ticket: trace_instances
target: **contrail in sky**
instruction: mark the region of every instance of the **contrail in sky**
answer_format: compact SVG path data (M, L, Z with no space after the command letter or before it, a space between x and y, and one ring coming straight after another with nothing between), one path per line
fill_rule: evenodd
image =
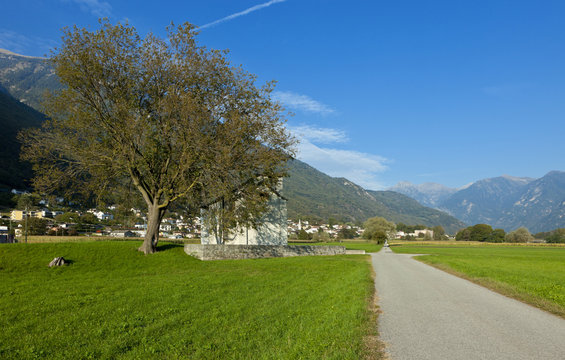
M254 6L240 12L232 14L220 19L206 24L199 27L197 30L199 30L213 26L223 22L231 20L238 17L246 15L250 13L272 5L278 3L284 2L287 0L269 0L271 1Z

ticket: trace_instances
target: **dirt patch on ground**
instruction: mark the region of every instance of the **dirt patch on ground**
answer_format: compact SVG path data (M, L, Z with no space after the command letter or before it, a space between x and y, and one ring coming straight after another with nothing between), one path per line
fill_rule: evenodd
M378 296L373 285L372 291L372 295L367 304L369 312L371 326L367 331L367 335L363 338L364 346L364 354L363 359L367 360L371 359L388 360L388 357L385 352L385 344L380 339L378 331L378 317L381 312L378 303ZM373 282L374 284L375 273L373 268L372 273Z

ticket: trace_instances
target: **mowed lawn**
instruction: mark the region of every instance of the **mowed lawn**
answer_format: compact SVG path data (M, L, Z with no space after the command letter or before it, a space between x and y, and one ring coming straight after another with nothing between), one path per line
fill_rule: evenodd
M161 245L157 254L146 256L135 250L141 243L121 241L43 244L0 244L0 358L26 359L45 358L74 359L154 358L165 359L357 359L367 356L366 339L376 337L376 325L371 304L374 288L368 256L335 256L216 261L203 262L184 254L182 245ZM48 263L57 255L73 261L70 265L58 268L47 268Z
M394 252L401 253L430 254L426 256L420 256L416 259L456 274L506 295L531 304L565 318L565 247L516 245L502 244L498 245L490 244L465 246L460 243L452 245L433 244L428 245L403 243L391 246Z

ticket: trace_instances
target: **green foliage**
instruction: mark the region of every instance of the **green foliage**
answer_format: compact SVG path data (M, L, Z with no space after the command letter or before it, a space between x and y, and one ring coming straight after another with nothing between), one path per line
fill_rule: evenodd
M516 230L511 232L506 235L505 240L506 242L515 243L525 243L534 240L533 236L530 233L525 227L521 227Z
M312 238L312 234L310 234L303 229L300 229L298 232L297 236L298 240L311 240Z
M312 235L312 239L313 241L322 242L328 242L331 240L329 234L323 231L319 232Z
M80 217L79 222L82 224L96 224L100 221L99 220L94 214L90 213L85 213Z
M396 227L397 231L401 231L407 233L414 233L416 229L417 230L422 230L427 229L427 226L421 224L413 225L408 225L401 222L399 223L397 223Z
M384 243L386 239L391 239L396 229L396 225L394 223L387 220L381 217L374 217L369 219L364 223L364 227L363 238L376 241L378 243Z
M28 235L45 235L47 232L47 228L48 220L42 218L30 217L21 222L22 225L25 232L25 223L27 220L27 227Z
M500 243L504 242L506 234L506 233L503 229L497 228L498 229L494 229L490 237L489 241L495 243Z
M493 242L497 243L506 241L505 240L506 235L504 229L495 229L493 230L491 226L486 224L477 224L461 230L456 234L456 241L468 241L489 242Z
M433 233L433 239L436 240L443 240L443 239L445 236L445 232L444 228L440 225L436 226L435 225L432 229ZM397 227L398 229L398 226Z
M442 244L441 247L406 244L392 247L395 252L404 253L431 254L428 256L422 256L417 259L436 266L446 267L464 275L472 280L509 296L514 297L565 317L565 252L565 247L548 247L525 245L481 245L472 247L466 246L450 246Z
M492 235L493 231L492 227L490 225L484 224L477 224L473 226L472 225L470 232L470 241L475 241L482 242L489 241Z
M16 207L16 208L20 210L24 210L28 209L30 210L34 210L38 209L40 204L39 203L41 199L39 195L35 194L27 193L26 194L16 195L15 197L17 202Z
M65 213L55 216L55 220L59 223L78 223L80 218L80 214L73 212L65 212Z
M456 241L470 241L471 228L464 228L457 232L456 237L455 235Z
M559 228L552 231L539 233L535 234L535 238L542 239L546 240L547 243L565 243L565 228Z
M353 239L357 237L359 237L358 236L357 232L353 229L349 228L349 229L344 227L338 231L338 233L337 237L340 239Z
M315 359L359 359L364 357L363 338L375 331L374 319L370 318L367 307L374 290L370 265L365 256L306 257L203 262L186 255L182 246L164 244L154 256L146 256L135 251L141 242L113 242L3 245L0 255L0 359L30 359L40 357L52 359ZM47 264L56 256L63 256L73 263L60 268L48 268Z

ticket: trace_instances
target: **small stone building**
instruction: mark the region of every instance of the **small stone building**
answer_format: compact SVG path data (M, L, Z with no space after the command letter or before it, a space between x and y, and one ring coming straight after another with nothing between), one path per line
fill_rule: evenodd
M276 189L272 189L268 206L269 210L261 217L260 224L257 229L245 227L239 227L232 231L228 239L225 239L224 245L288 245L287 220L287 214L286 199L279 193L282 189L282 181L280 181ZM208 228L206 218L208 215L207 211L202 209L202 221L201 244L206 245L222 243L216 234ZM210 205L213 206L221 206L220 202Z

